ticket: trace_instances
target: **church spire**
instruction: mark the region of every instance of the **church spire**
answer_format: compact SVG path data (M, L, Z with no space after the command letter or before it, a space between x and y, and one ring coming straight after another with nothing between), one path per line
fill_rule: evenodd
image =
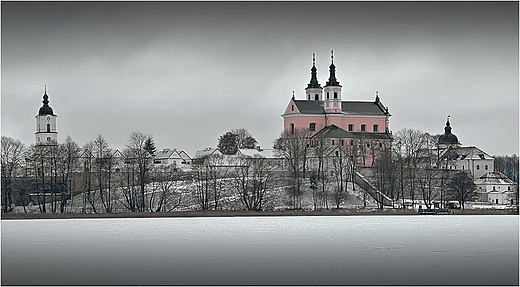
M44 89L43 102L42 100L43 105L39 110L39 115L53 115L53 109L49 106L49 102L48 98L49 98L46 91L46 85Z
M333 53L333 49L331 52L331 64L329 67L329 78L327 82L326 81L326 86L340 86L340 85L336 78L335 73L335 66L333 62L333 57L334 59Z
M49 102L48 97L46 90L46 86L45 84L43 99L42 103L44 104L43 107L48 107Z
M318 83L317 76L317 69L315 66L315 55L313 52L313 65L311 69L311 78L310 82L307 87L308 88L321 88L320 84Z
M448 114L445 130L445 134L451 134L451 132L452 128L451 128L449 120L450 116Z

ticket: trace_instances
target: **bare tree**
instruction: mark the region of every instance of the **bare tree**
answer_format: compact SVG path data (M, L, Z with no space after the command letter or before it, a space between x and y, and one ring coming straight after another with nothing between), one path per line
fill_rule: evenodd
M2 136L1 139L1 176L2 198L2 209L4 213L12 211L13 198L12 200L13 180L17 175L22 167L23 157L25 149L23 143L10 137Z
M392 158L392 153L389 147L381 153L375 162L376 167L377 181L377 185L380 192L385 195L391 198L393 207L395 203L394 202L396 186L397 170L397 166L396 162ZM381 210L384 205L383 198L378 199L378 205Z
M265 199L265 195L270 185L271 181L273 167L271 165L264 157L256 155L252 157L243 156L236 159L234 180L236 189L242 202L247 210L252 210L259 211L263 209Z
M293 133L289 131L284 131L279 138L275 140L274 147L276 154L281 157L284 158L288 165L292 176L289 179L289 186L288 190L294 210L301 208L301 197L303 193L302 184L302 179L305 178L306 166L308 152L310 132L305 129L296 131Z
M195 198L197 203L202 210L209 210L210 206L210 197L209 174L209 167L205 159L201 159L199 164L194 166L193 178L195 190Z
M416 195L417 183L417 169L419 168L421 161L421 152L424 152L425 148L426 138L423 131L405 128L398 131L395 135L395 140L399 142L400 150L399 150L403 166L402 170L404 175L402 187L405 187L405 182L408 190L411 201L415 202L417 194Z
M95 168L97 172L97 181L99 190L99 194L103 208L108 213L113 211L113 204L112 183L112 176L114 164L113 155L113 151L106 140L102 135L98 135L93 143L93 150L94 162Z
M64 143L60 145L60 149L63 154L65 158L65 163L64 161L65 169L65 177L64 181L66 190L71 196L71 207L73 203L74 193L73 186L73 173L79 165L79 158L81 150L77 143L73 141L71 137L67 136Z
M309 165L314 169L309 179L310 181L310 187L312 191L313 204L314 210L321 208L329 209L328 202L328 198L330 186L328 171L328 162L331 149L330 143L325 138L319 137L320 138L313 139L311 143L311 159L313 163Z
M225 156L218 154L212 154L200 159L200 163L195 168L194 178L195 184L195 196L198 203L203 210L209 210L211 206L210 202L213 201L213 209L216 210L219 208L219 202L221 197L223 181L226 178L230 168L229 164L225 162L226 160Z
M334 191L334 201L338 210L341 204L347 199L347 184L349 177L351 173L350 169L351 165L350 163L351 157L347 154L341 149L337 147L331 157L332 159L332 166L331 175L333 178L333 180L336 184Z
M435 139L428 134L426 132L423 136L423 149L420 156L420 165L417 170L417 183L421 192L423 201L429 210L432 206L434 199L439 198L435 188L438 182L439 177L439 173L437 169L434 169L436 158L435 151L436 143Z
M179 182L182 178L182 174L173 166L163 166L155 167L153 172L154 176L153 181L157 188L149 197L149 207L152 212L170 212L180 205L182 198L182 194L178 190Z
M94 156L94 143L92 140L83 145L83 152L81 156L83 167L83 212L86 213L87 209L87 203L89 204L93 212L97 214L96 203L96 191L92 189L93 181L93 173L95 157Z
M133 161L137 166L138 174L138 180L140 188L140 192L139 205L138 211L143 212L146 210L145 203L146 205L145 194L145 187L147 180L148 172L152 163L152 156L146 148L147 146L147 142L152 136L147 136L138 131L135 131L130 134L129 142L128 140L127 148L129 152L129 156L132 157Z
M137 161L134 157L133 152L129 149L125 149L123 152L124 159L119 173L119 186L121 191L123 195L123 199L121 202L124 207L131 212L136 212L140 210L139 201L140 197L139 192L138 173L136 161Z

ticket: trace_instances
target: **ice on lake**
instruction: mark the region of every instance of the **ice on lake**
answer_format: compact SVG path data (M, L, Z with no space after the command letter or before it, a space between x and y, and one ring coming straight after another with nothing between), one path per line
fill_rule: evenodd
M215 285L425 285L518 285L519 251L519 220L517 216L340 216L246 217L172 218L121 219L12 220L2 220L2 284L35 285Z

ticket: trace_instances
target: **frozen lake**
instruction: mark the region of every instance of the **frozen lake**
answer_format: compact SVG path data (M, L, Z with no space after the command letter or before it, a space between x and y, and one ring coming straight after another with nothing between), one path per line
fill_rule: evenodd
M519 285L519 216L429 216L255 217L108 219L30 220L2 220L1 225L1 284L36 285L194 285L289 285L438 285Z

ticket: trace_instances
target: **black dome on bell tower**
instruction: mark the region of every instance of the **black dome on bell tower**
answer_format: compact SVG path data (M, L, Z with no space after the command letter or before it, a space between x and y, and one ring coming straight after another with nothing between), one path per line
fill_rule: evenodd
M445 133L439 137L438 143L441 144L460 144L456 135L451 133L452 128L451 128L449 120L449 116L447 119L445 130Z
M42 100L43 105L39 110L38 116L39 115L54 115L53 113L53 109L47 104L49 104L48 95L46 94L46 90L45 88L45 92L43 96L43 102Z

